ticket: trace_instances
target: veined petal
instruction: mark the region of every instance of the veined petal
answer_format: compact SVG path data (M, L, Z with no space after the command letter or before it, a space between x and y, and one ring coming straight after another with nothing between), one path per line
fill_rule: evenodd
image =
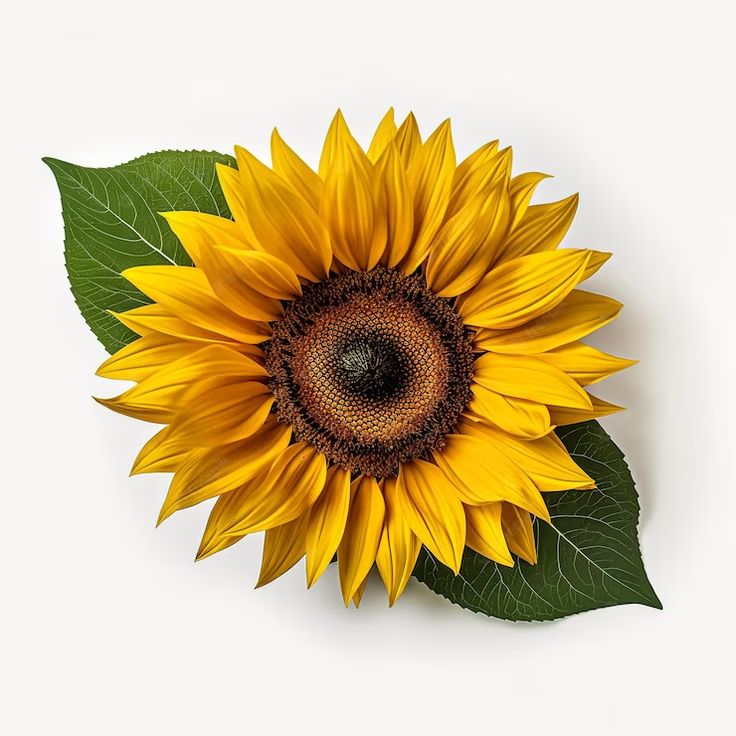
M247 498L243 500L232 523L227 530L227 534L240 536L286 524L308 511L319 496L325 484L326 472L326 462L323 455L310 445L300 442L289 446L275 458L267 475L256 487L251 487L251 491Z
M471 430L475 423L469 422L463 434L448 435L446 445L442 450L433 452L436 462L446 476L452 480L463 503L470 505L479 505L505 500L516 504L547 520L549 515L539 490L522 468L506 457L490 438Z
M206 448L192 452L180 469L175 473L159 518L159 523L176 511L197 504L206 499L232 491L256 477L259 472L270 465L288 445L292 431L291 427L271 419L255 434L241 441L222 447Z
M355 593L351 599L356 608L359 608L368 580L368 576L367 574L362 583L358 587Z
M474 326L498 329L509 329L517 327L553 309L567 296L582 278L590 256L590 252L583 250L563 250L525 256L493 268L476 287L462 296L457 302L457 310L466 323Z
M244 345L236 339L200 328L174 315L171 311L156 303L152 303L129 310L123 313L108 312L124 325L141 336L150 335L156 333L198 343L200 348L203 344L224 344L234 347Z
M377 165L377 172L386 209L387 233L387 240L382 262L392 269L406 256L412 243L414 223L413 195L410 189L406 173L400 153L395 143L391 143L384 151Z
M484 421L514 435L528 439L534 439L544 435L551 431L549 411L544 404L523 399L502 395L478 383L474 383L471 388L473 397L467 408Z
M219 182L229 208L235 221L236 226L240 229L246 242L252 247L256 247L257 237L251 226L247 216L247 208L248 204L246 192L240 175L237 169L220 163L215 165Z
M568 407L552 406L549 407L552 422L557 426L563 426L580 422L586 421L615 413L624 409L623 407L612 404L590 394L588 394L591 401L592 408L588 409Z
M246 378L258 379L268 375L264 368L249 358L222 346L209 346L170 363L141 381L138 385L111 399L95 399L100 403L116 412L147 421L166 423L171 422L179 409L181 399L187 389L197 382L220 371L222 375L236 375Z
M410 274L420 265L427 255L432 240L442 224L451 192L453 175L455 168L455 155L449 119L439 126L416 153L407 173L409 184L414 196L414 237L412 245L400 268Z
M529 563L534 565L537 561L537 552L531 515L526 511L512 504L504 502L501 517L502 528L506 542L510 551Z
M458 164L453 175L453 181L448 211L458 211L461 200L474 197L473 183L478 181L477 171L486 170L491 163L499 160L498 145L499 141L495 140L482 145L471 154Z
M219 496L211 511L196 557L198 561L231 546L242 539L244 535L229 535L228 530L239 510L250 494L252 487L256 487L266 476L267 470L262 469L257 475L249 479L247 483L236 489Z
M155 434L141 449L132 466L131 475L146 473L155 473L159 472L174 473L184 464L190 452L189 448L173 448L167 444L169 433L168 425Z
M339 108L333 118L328 129L323 146L318 167L318 174L321 180L325 181L338 149L338 129L342 126L347 126L342 112Z
M377 567L388 592L389 606L393 605L403 591L411 575L421 548L421 544L401 510L397 495L395 478L386 478L383 483L383 494L386 506L386 511L381 539L376 558Z
M307 567L306 565L307 586L311 587L322 574L334 556L342 539L347 519L350 500L350 472L337 466L332 466L327 469L326 481L322 493L310 510L306 539Z
M497 502L476 506L466 506L465 510L467 522L467 546L489 559L506 566L512 567L514 562L505 539L501 521L503 502Z
M188 392L183 398L185 404L169 427L168 443L173 451L178 448L184 449L219 446L244 439L258 431L263 425L268 417L275 398L268 386L258 382L216 377L196 386L196 395L192 396Z
M636 364L636 360L629 360L611 355L578 341L533 356L546 362L565 372L582 386L595 383L619 371Z
M541 491L557 491L589 487L594 481L578 467L562 444L554 434L530 441L519 440L501 431L477 423L463 422L460 426L460 431L483 438L525 473Z
M402 158L404 165L404 169L408 169L415 159L423 144L419 129L414 114L410 112L402 123L398 130L394 139Z
M506 231L509 222L510 208L506 182L502 180L491 192L482 192L443 225L433 240L425 270L429 288L439 296L446 297L456 296L475 286L487 273L494 259L498 247Z
M463 507L458 497L456 488L437 466L421 459L401 464L396 487L396 496L399 508L412 530L433 555L457 574L460 568L466 533L466 522Z
M609 323L617 316L623 306L620 302L604 296L580 290L572 290L560 304L548 312L516 328L508 330L494 330L482 329L475 335L475 346L481 349L510 354L533 354L548 351L581 338Z
M462 163L454 172L452 190L446 213L446 218L452 217L462 209L477 196L479 192L495 190L499 184L504 183L507 196L512 162L512 152L510 147L500 151L496 151L497 141L478 150Z
M260 251L217 247L203 249L200 259L201 266L213 291L229 309L248 320L267 322L277 319L283 314L283 308L279 300L265 295L254 287L248 279L247 270L239 266L244 262L252 262L260 256L268 255Z
M148 296L168 310L197 326L214 333L223 334L246 343L256 344L268 340L271 331L265 323L245 320L227 308L214 293L203 271L196 268L173 266L142 266L128 269L122 272L122 276Z
M347 606L368 574L375 560L382 532L385 512L384 498L374 477L360 476L352 483L350 507L344 534L338 549L338 561L340 582L344 601Z
M201 349L201 345L194 342L182 340L169 335L152 333L136 340L118 351L104 362L97 370L96 374L101 377L120 380L129 380L140 382L166 365Z
M547 362L528 356L485 353L476 360L474 368L474 378L476 382L497 393L549 405L564 406L591 409L590 401L586 392L571 378L561 370Z
M510 225L511 229L515 229L526 212L537 185L550 175L537 172L526 172L511 179L509 186L509 195L511 202L512 219Z
M613 253L590 250L591 256L581 281L585 281L593 275L609 260Z
M574 218L578 203L578 195L574 194L566 199L552 203L529 206L515 229L509 234L500 257L500 262L505 262L530 254L553 250L561 243Z
M312 208L316 213L319 209L319 203L321 198L323 185L322 181L319 177L284 141L275 127L271 139L271 147L273 171L285 180Z
M391 106L380 122L375 132L367 152L367 156L371 163L375 164L392 141L398 131L394 118L394 110Z
M236 156L246 199L248 221L258 241L253 245L258 249L270 253L288 264L299 275L317 282L327 275L332 258L328 233L314 209L284 180L243 148L236 147Z
M228 219L201 212L179 211L172 211L159 213L165 218L169 226L182 244L196 266L203 268L202 254L216 245L221 245L242 250L251 248L245 239L242 229L234 222Z
M370 270L378 263L385 249L387 233L385 202L381 196L377 172L351 134L341 115L335 125L334 141L330 167L327 173L320 208L320 215L328 226L335 255L340 262L354 270Z
M279 577L293 567L305 555L305 537L308 519L308 512L283 525L265 530L261 569L256 587L258 588L271 582Z
M237 275L238 279L265 296L281 300L291 300L301 295L302 291L300 282L296 273L290 266L278 258L265 252L252 250L246 252L224 247L219 247L215 250L220 252L226 260L230 271Z

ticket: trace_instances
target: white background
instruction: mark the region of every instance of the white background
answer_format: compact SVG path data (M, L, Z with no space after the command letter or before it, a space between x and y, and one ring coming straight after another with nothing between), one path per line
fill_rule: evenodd
M21 735L214 734L726 734L733 726L734 488L734 143L732 20L726 2L301 2L16 2L9 23L4 21L3 184L4 233L2 237L3 325L3 443L3 564L15 580L1 609L15 613L2 630L15 654L11 664L2 656L16 708L8 733ZM110 165L163 148L229 150L236 141L265 156L272 125L314 164L329 120L339 105L364 142L388 105L415 111L425 133L450 115L461 155L492 137L514 145L516 171L534 169L557 175L539 188L538 200L552 200L580 190L582 204L565 244L615 251L595 286L627 303L621 318L599 335L598 346L642 360L640 365L609 381L600 393L631 410L604 422L629 458L644 506L640 530L644 559L665 611L633 606L597 611L542 626L498 622L451 606L414 581L392 611L373 580L359 612L342 608L334 569L309 593L300 567L264 590L254 591L261 541L254 537L200 564L192 562L208 508L184 511L154 530L166 476L127 477L130 463L151 429L94 405L91 394L113 395L117 387L92 377L105 354L77 313L65 279L60 206L56 185L39 158L49 155L85 165Z

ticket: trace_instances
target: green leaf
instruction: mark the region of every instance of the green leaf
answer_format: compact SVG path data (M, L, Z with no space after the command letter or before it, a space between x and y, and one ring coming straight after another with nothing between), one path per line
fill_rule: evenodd
M219 153L190 151L165 151L146 155L124 164L107 168L86 168L51 158L43 159L55 175L61 195L65 233L65 259L72 292L83 317L105 348L112 354L138 337L106 311L122 312L150 302L147 298L120 276L121 271L133 266L163 264L192 265L189 257L158 211L193 210L227 217L231 217L216 177L215 163L234 165L233 158Z
M639 603L661 609L661 605L646 575L640 555L637 534L639 507L634 482L621 451L596 421L591 421L557 429L558 435L580 467L596 480L598 489L544 494L551 516L551 524L534 521L539 563L532 565L517 559L513 569L499 565L466 548L459 576L455 575L423 548L413 575L436 593L465 608L499 618L518 621L549 620L588 610L622 604Z

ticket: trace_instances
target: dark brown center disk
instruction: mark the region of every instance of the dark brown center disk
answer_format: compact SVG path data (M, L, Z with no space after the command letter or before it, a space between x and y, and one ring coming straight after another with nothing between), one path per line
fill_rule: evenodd
M437 297L427 289L421 275L404 276L400 271L378 267L369 272L348 272L305 287L301 298L286 305L283 317L273 325L273 337L264 347L279 419L293 425L295 439L312 444L330 460L354 472L379 477L397 474L399 463L428 455L430 451L443 445L445 436L452 432L471 396L473 353L471 337L448 300Z

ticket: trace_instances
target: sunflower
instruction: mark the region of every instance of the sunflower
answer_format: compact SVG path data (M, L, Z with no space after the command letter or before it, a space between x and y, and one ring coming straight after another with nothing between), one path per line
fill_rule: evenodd
M339 111L330 125L316 173L273 130L271 168L236 146L237 169L218 164L217 173L233 220L193 211L162 213L195 265L140 266L122 274L153 302L115 316L140 337L103 363L98 375L135 382L135 386L102 404L120 413L165 426L144 445L133 466L133 473L174 473L158 522L179 510L216 497L197 556L202 559L255 532L266 531L258 586L273 581L305 556L307 585L313 585L336 554L343 600L359 604L369 570L376 564L392 606L406 585L422 546L458 574L465 545L502 565L536 561L533 517L550 521L542 492L592 488L593 480L577 466L553 432L554 427L605 415L620 409L588 393L585 387L631 364L579 341L616 317L621 303L578 288L611 254L584 249L557 249L575 215L577 195L551 204L529 205L542 173L511 174L512 150L488 142L457 165L449 120L423 141L412 114L397 128L392 109L382 119L366 151L356 142Z

